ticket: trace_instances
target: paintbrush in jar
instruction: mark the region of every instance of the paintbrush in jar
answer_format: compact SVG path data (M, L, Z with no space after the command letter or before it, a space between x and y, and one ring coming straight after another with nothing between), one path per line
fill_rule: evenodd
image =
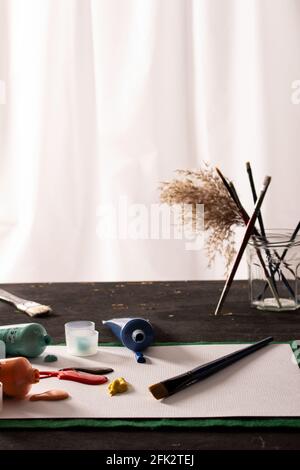
M254 180L251 166L250 162L246 162L246 167L251 190L254 204L256 203L257 199L257 194ZM276 286L275 277L275 273L279 270L280 262L278 263L276 268L274 269L271 262L269 262L269 268L272 280L273 286L276 290L278 295L278 291ZM258 220L260 228L261 234L261 238L267 242L266 234L262 216L261 210L258 215ZM294 292L284 274L285 273L281 273L281 277L282 281L292 296L293 297L295 296ZM266 254L269 261L272 257L269 249L266 249ZM276 256L280 259L280 255L275 250L274 252Z
M216 167L216 171L218 174L229 194L235 203L246 226L248 223L250 218L243 206L236 191L235 187L232 181L228 181L222 173L220 169ZM269 287L277 303L279 308L281 307L280 299L276 290L276 286L273 280L272 276L270 276L265 264L262 256L258 248L256 251L259 260L263 269L266 280ZM253 230L253 235L260 237L260 234L254 225Z
M239 250L237 254L230 273L227 279L216 309L215 312L215 316L220 311L223 305L228 293L237 270L241 260L243 254L247 246L249 240L253 232L254 227L262 204L264 199L271 180L271 176L266 176L263 183L262 189L258 198L255 206L254 211L248 222L244 236Z

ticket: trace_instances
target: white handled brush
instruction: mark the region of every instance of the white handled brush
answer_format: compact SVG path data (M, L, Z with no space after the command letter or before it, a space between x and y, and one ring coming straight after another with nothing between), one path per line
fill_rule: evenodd
M23 299L16 296L4 290L0 289L0 300L13 304L19 310L27 314L32 317L40 315L51 312L51 308L48 306L39 304L39 303Z

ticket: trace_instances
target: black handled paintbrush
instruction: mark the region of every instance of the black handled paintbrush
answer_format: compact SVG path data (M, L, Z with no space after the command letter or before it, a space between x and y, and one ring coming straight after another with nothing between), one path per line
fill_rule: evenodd
M271 336L264 339L245 348L229 354L179 375L150 386L149 389L153 396L157 399L165 398L178 392L208 377L234 363L267 345L274 340Z
M257 194L253 176L252 170L250 162L246 162L246 168L248 175L249 180L252 194L254 204L256 204L257 198ZM261 211L259 211L258 216L258 220L261 232L262 237L265 238L266 238L266 234L262 216Z
M215 314L216 316L221 309L228 293L232 283L240 262L249 240L253 232L256 220L262 204L269 185L272 177L266 176L263 185L259 198L257 200L253 213L248 222L244 236L239 250L234 261L231 271L227 279L216 309Z
M104 375L115 371L111 368L99 367L68 367L66 368L59 369L59 371L68 371L73 370L79 372L83 372L95 375Z
M257 194L254 180L251 166L250 162L246 162L246 167L250 184L253 200L254 204L256 204L257 198ZM262 216L261 211L259 211L258 216L258 220L260 228L261 233L261 237L267 242L266 234ZM278 294L277 288L275 280L275 276L277 269L274 268L271 262L269 262L269 268L272 280L272 285L275 289L277 294ZM283 272L281 272L281 278L293 298L295 296L294 292L285 276ZM269 249L266 249L267 259L271 261L272 257ZM276 250L274 252L277 257L280 258ZM277 266L279 268L280 264L279 262Z
M240 212L242 218L245 224L247 225L250 219L249 215L244 208L240 200L232 181L228 181L222 173L219 168L216 167L216 170L230 196L235 203ZM256 249L256 253L261 265L265 275L267 283L273 295L277 302L279 309L281 306L278 294L277 294L275 281L271 275L269 275L268 271L262 256L259 249ZM260 237L260 234L254 224L253 231L253 235Z

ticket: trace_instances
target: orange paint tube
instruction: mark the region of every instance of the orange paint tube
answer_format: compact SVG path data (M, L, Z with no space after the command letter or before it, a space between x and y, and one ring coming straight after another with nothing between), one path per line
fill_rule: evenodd
M27 395L31 388L32 384L39 382L39 371L33 368L30 363L26 358L22 357L15 358L7 359L0 360L0 381L3 385L3 392L4 396L13 397L21 399Z

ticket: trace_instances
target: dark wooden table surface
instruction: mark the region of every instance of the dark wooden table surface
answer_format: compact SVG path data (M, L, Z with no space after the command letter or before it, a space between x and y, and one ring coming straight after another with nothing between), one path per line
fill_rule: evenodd
M86 319L95 321L102 343L116 341L110 331L102 326L101 321L117 316L143 316L154 324L157 341L198 341L257 340L269 335L274 336L275 341L287 341L293 339L300 339L300 312L276 313L257 311L249 308L247 286L247 282L239 281L234 283L222 314L216 317L212 314L224 282L188 282L87 283L29 284L3 285L6 289L20 296L53 306L54 314L39 319L56 342L64 341L64 323L71 320ZM120 450L145 449L150 450L221 449L300 449L300 430L265 430L261 429L243 430L160 430L84 430L80 429L56 430L13 430L0 430L0 449L12 450L16 449L41 450L55 449ZM0 303L0 324L31 322L30 318L6 304Z

